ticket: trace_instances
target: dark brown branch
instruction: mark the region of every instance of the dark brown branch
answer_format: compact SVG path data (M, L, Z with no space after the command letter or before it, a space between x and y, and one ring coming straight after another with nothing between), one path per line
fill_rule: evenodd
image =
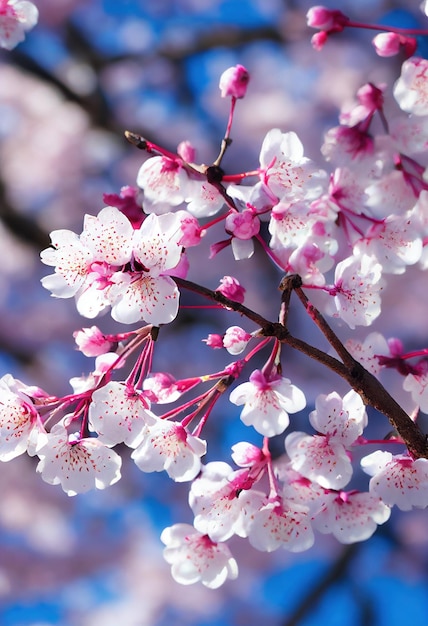
M344 364L352 369L355 364L355 360L325 320L319 311L312 305L302 289L301 284L295 288L295 292L304 306L310 316L342 360Z
M252 321L260 327L260 334L266 337L273 337L303 353L327 367L346 380L349 384L362 398L366 405L371 406L387 417L393 427L399 434L411 454L416 458L428 458L428 450L427 437L421 431L418 426L386 390L380 382L357 361L353 357L345 348L319 312L311 304L310 311L311 316L340 355L346 359L346 364L298 338L293 337L285 326L278 322L272 322L245 306L226 297L220 292L214 291L190 281L175 277L175 281L179 287L189 290L219 304L223 307L239 313ZM297 277L289 277L291 282L281 282L282 287L287 289L291 286L298 291L301 284ZM306 298L303 293L303 302L307 309Z

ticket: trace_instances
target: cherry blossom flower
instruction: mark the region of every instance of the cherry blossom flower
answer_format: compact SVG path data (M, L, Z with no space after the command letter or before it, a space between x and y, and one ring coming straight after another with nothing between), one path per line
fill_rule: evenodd
M428 83L427 78L428 60L416 57L412 57L403 63L401 71L401 75L394 87L394 96L400 107L404 111L419 116L428 115L428 91L427 87Z
M325 489L343 489L351 479L353 471L351 462L342 443L335 441L330 441L327 437L318 435L310 436L303 432L295 431L287 436L285 442L286 451L291 461L292 468L307 478L316 482Z
M371 157L374 151L374 141L372 136L362 127L362 123L351 126L338 126L330 129L326 132L321 150L323 155L327 161L331 161L338 165L351 166L355 168L360 165L364 165L370 156Z
M180 206L188 194L188 176L180 158L174 159L164 156L155 156L146 160L141 167L137 175L137 186L144 190L144 209L146 213L154 213L160 215L170 211L172 207Z
M214 215L220 211L224 204L224 197L215 186L208 182L205 178L201 180L197 179L189 178L187 182L187 194L185 198L188 212L198 219Z
M419 508L426 508L428 504L428 460L424 458L414 459L407 455L393 455L389 452L378 450L360 460L364 471L372 477L369 484L370 492L377 496L387 505L391 507L395 505L404 512L410 510L414 507Z
M89 409L89 428L98 435L98 440L109 447L122 443L134 448L146 425L155 423L155 417L150 410L150 403L143 393L125 384L111 380L104 386L94 391Z
M87 248L81 243L78 235L68 230L58 230L51 233L52 248L48 248L41 252L41 259L43 263L51 266L55 266L55 274L44 277L41 282L44 287L52 292L52 295L59 298L67 298L75 295L83 284L90 270L91 263L95 260L92 251Z
M291 204L286 202L280 202L273 207L271 213L271 217L269 225L269 231L272 237L270 243L270 247L275 250L283 248L289 248L293 249L303 244L305 244L312 231L312 227L318 219L318 217L305 202L296 202Z
M39 14L36 6L27 0L0 0L0 47L10 50L25 39L25 33L34 27L37 23Z
M225 541L235 534L242 537L247 536L247 526L252 514L264 504L266 498L264 494L251 488L252 482L248 483L248 470L244 469L234 472L226 462L211 462L202 467L202 473L192 484L189 495L189 503L195 516L194 527L202 533L206 534L214 541Z
M175 282L167 275L172 273L180 261L182 249L179 243L181 235L180 220L177 215L171 213L159 216L152 214L147 217L138 231L134 231L134 258L142 266L142 271L126 272L117 272L110 277L109 298L112 304L112 316L116 321L128 324L142 320L157 325L171 322L176 317L178 310L179 293Z
M291 460L291 467L305 477L316 482L326 489L343 489L352 477L352 465L346 450L362 433L367 423L367 416L364 405L359 395L352 390L342 398L335 392L325 395L318 396L316 400L316 409L310 413L310 421L313 427L323 435L310 436L302 432L294 432L287 436L285 443L286 450Z
M274 194L282 201L294 202L305 199L314 199L319 196L325 179L325 173L316 169L312 161L304 156L304 147L295 132L282 133L279 129L272 129L267 134L263 142L260 154L260 163L263 174L263 181Z
M179 399L183 392L191 387L184 386L182 389L182 385L180 382L180 389L175 378L171 374L164 372L158 372L152 374L146 378L143 383L143 388L145 395L150 401L158 404L162 404L174 402Z
M252 515L248 531L248 537L250 544L258 550L270 552L282 547L292 552L300 552L309 549L315 543L308 508L294 503L286 503L279 501L269 502Z
M260 223L259 219L252 209L245 209L241 212L230 213L225 220L225 230L232 235L231 245L235 260L250 259L254 252L254 245L252 238L258 234L260 229Z
M116 207L105 207L96 217L85 215L84 229L80 237L71 231L59 230L51 233L52 247L41 252L41 259L46 265L55 266L55 273L42 279L43 286L51 291L54 297L65 298L76 296L77 307L80 313L87 317L94 317L110 304L108 296L110 281L117 268L129 262L132 257L132 241L134 230L128 219Z
M311 424L317 431L328 436L329 440L339 442L346 446L352 445L361 434L367 425L368 419L364 404L360 396L354 390L350 390L342 399L337 392L333 392L327 395L322 394L317 397L315 405L316 409L310 413L309 418Z
M315 238L308 238L305 244L293 251L289 257L287 266L289 271L299 274L305 284L320 286L324 286L326 281L324 275L334 264L334 258L329 254L334 254L337 248L337 244L335 240L330 240L327 236L323 241L321 237Z
M199 224L198 219L186 211L180 211L176 213L180 215L180 226L182 233L179 244L185 248L191 247L199 245L206 232Z
M339 117L339 123L352 127L360 123L367 129L368 125L376 112L383 110L384 102L384 92L387 86L385 83L375 85L370 82L365 84L357 90L357 97L358 103L350 108L346 107L341 113Z
M324 502L322 510L316 515L313 521L313 528L324 534L333 534L343 545L366 540L371 537L376 530L378 525L385 523L390 517L390 508L383 503L380 498L370 493L352 492L335 493L325 494L323 498Z
M390 351L388 343L382 334L378 332L371 332L363 342L352 338L346 341L345 346L355 359L356 359L369 371L376 376L378 375L382 367L377 356L390 356Z
M428 148L428 116L405 116L401 115L395 117L390 120L389 125L390 136L394 143L400 153L409 154L425 153ZM426 191L422 191L420 195L428 193Z
M382 272L382 266L372 257L365 255L356 258L351 256L337 264L335 272L335 286L332 292L336 309L333 317L340 317L352 330L358 325L368 326L379 316L381 309L380 292L382 288L381 280Z
M103 489L117 482L121 476L120 471L122 460L118 454L104 445L97 438L83 438L73 435L69 436L66 428L58 422L46 436L46 442L36 451L40 459L36 469L41 475L44 481L53 485L60 484L63 490L70 496L86 492L94 488Z
M289 424L289 413L295 413L304 409L306 405L306 400L303 392L286 378L279 376L268 378L259 370L255 370L250 377L249 382L243 383L233 390L230 396L230 400L233 404L240 405L245 404L240 416L243 423L248 426L252 425L260 434L270 437L283 433Z
M25 386L10 375L6 374L0 380L0 461L5 462L10 460L26 452L32 440L33 431L42 430L42 425L35 406L31 400L25 393Z
M197 476L201 468L201 458L206 452L206 442L190 434L180 423L157 418L151 423L146 425L143 431L139 442L131 457L142 471L149 472L165 470L170 477L177 482L182 482L192 480Z
M409 373L406 377L403 383L403 389L411 393L412 399L423 413L428 413L428 363L426 360L422 360L418 365L418 373Z
M289 462L285 463L279 463L277 462L275 466L275 474L283 484L281 495L284 502L291 502L306 508L312 520L318 514L322 507L324 500L326 490L317 483L310 480L294 470Z
M166 546L163 553L166 561L172 565L171 572L172 576L176 582L185 585L193 584L199 581L208 588L215 589L219 587L228 579L235 579L238 575L238 566L229 549L225 544L213 542L208 536L200 533L193 527L187 524L176 524L170 527L165 528L161 535L161 540Z
M381 223L373 224L362 239L357 242L354 247L354 253L358 256L366 255L374 257L382 267L383 272L398 274L404 273L407 265L412 265L418 262L422 253L422 239L418 232L418 224L414 212L408 212L403 215L392 215L388 217Z

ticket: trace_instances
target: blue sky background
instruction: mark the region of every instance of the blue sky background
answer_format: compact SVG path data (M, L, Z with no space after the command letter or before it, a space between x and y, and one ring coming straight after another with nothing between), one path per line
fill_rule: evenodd
M318 55L311 49L304 17L311 2L272 0L155 0L93 0L79 1L39 0L40 23L14 52L1 54L0 112L14 123L0 125L0 171L3 203L11 206L20 224L12 229L16 258L25 270L3 270L0 333L0 369L63 393L68 389L68 379L88 369L88 363L72 349L71 332L82 325L69 303L53 303L37 282L45 272L36 259L46 233L53 228L79 228L83 214L101 209L103 192L117 192L122 184L132 184L143 157L121 137L125 127L140 132L172 149L185 138L193 140L203 162L215 158L228 115L227 104L218 97L218 78L225 68L239 62L247 66L253 77L249 93L235 122L234 145L225 162L231 172L257 166L261 141L271 125L300 132L310 156L317 157L323 132L336 122L340 100L349 98L368 77L397 76L398 60L378 60L370 48L368 34L344 34ZM109 490L68 498L58 487L45 486L34 471L34 460L19 458L0 469L0 626L251 626L262 623L277 626L422 626L428 624L428 520L426 512L393 513L392 521L367 542L350 549L320 535L315 549L299 556L280 551L271 555L259 554L238 539L231 544L240 564L241 577L216 591L175 585L162 559L159 535L165 526L180 521L191 522L186 486L173 485L164 475L142 475L131 462L125 462L123 481ZM199 340L225 321L208 316L201 323L189 314L174 345L159 350L159 370L171 363L189 373L221 367L220 361L207 364L207 352ZM426 21L415 2L348 1L335 4L355 19L422 27ZM64 143L61 170L43 158L60 140L58 130L49 135L49 116L39 122L33 111L46 105L36 85L47 86L46 102L56 102L60 117L71 102L73 115L63 126L82 118L78 145ZM213 426L211 455L227 454L230 446L244 438L259 442L257 435L248 433L226 402L221 417ZM271 270L265 285L261 267L252 261L245 265L241 275L253 277L252 299L269 310L269 291L279 278ZM51 171L46 185L27 184L33 167ZM20 172L40 129L44 137L36 157ZM34 119L11 153L10 140L27 125L27 98ZM6 82L18 84L16 100L8 100ZM228 273L231 258L224 257L219 276ZM23 225L28 219L33 238L25 240ZM214 284L217 276L204 265L207 280ZM12 160L18 173L17 184L9 167ZM426 55L426 42L422 39L419 54ZM192 345L192 359L182 359ZM307 371L297 359L297 372Z

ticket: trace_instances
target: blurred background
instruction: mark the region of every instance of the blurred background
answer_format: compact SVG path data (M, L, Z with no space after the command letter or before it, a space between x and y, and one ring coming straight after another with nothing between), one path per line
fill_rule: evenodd
M124 129L135 131L173 151L184 138L196 146L198 162L210 163L216 158L227 120L229 103L219 97L218 82L221 73L231 65L244 64L252 75L247 97L238 104L232 135L234 141L223 163L228 174L257 167L261 142L270 127L296 131L304 143L306 155L321 163L319 150L325 130L337 124L339 109L353 101L357 88L367 81L394 83L402 58L378 59L370 43L372 34L354 30L332 38L320 54L312 50L305 15L312 2L285 0L34 0L40 12L40 22L14 51L0 53L0 376L7 372L58 395L70 392L69 378L90 372L93 363L75 351L72 332L93 322L80 319L71 300L52 300L38 280L51 271L39 262L39 251L49 245L49 231L64 227L80 232L84 213L97 213L103 206L103 193L118 193L122 185L133 185L144 155L124 140ZM106 491L68 498L59 487L47 486L35 472L35 459L20 457L0 467L0 626L215 626L268 624L274 626L391 626L428 624L428 519L426 511L398 514L369 541L349 548L324 535L309 552L297 556L281 550L269 555L255 551L239 538L230 543L240 567L240 578L213 592L199 585L186 588L175 584L162 558L161 529L175 522L191 522L186 486L174 484L164 475L140 473L124 450L123 480ZM212 313L195 315L184 313L157 348L154 368L189 376L221 369L228 361L221 351L211 352L200 339L240 321ZM393 280L384 297L383 332L403 338L407 348L426 347L428 291L420 289L421 273L412 269L406 277L406 286ZM214 289L225 274L237 275L247 288L248 304L273 320L277 316L279 275L258 254L235 269L229 249L208 264L207 250L199 251L205 285ZM324 5L340 9L355 20L419 28L428 27L417 0L344 0ZM228 458L230 446L253 435L239 423L239 410L226 404L210 430L210 460ZM331 391L336 382L306 360L291 357L295 384L310 377L313 394ZM310 333L308 323L297 310L292 321L298 332ZM120 330L107 316L98 323L105 333ZM418 55L426 56L426 42L421 38ZM410 309L415 319L406 325Z

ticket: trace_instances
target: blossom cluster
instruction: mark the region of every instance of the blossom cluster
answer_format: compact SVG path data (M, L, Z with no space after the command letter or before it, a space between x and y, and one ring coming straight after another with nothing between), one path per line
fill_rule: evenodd
M33 28L36 24L38 20L38 9L33 3L27 0L0 0L0 47L10 50L25 39L25 32Z
M428 60L417 57L402 33L399 44L405 46L407 55L391 94L385 85L366 84L359 89L354 106L341 112L339 125L327 131L321 150L324 160L320 165L307 157L297 133L271 129L262 142L258 166L252 171L228 175L220 166L230 138L237 101L246 96L250 74L241 64L224 72L219 84L222 97L230 98L230 114L219 155L210 166L196 164L196 150L184 140L173 153L127 131L128 139L148 154L138 173L135 186L104 196L106 205L96 216L86 215L81 234L59 229L51 233L51 246L41 253L41 261L55 270L41 281L55 298L74 298L78 312L89 320L111 311L112 319L127 326L122 333L105 334L96 325L74 333L77 349L96 362L89 375L71 379L71 394L60 398L5 374L0 380L0 460L5 462L23 454L38 457L37 471L48 484L59 485L69 496L114 485L121 477L121 450L128 448L130 457L143 472L165 472L175 482L190 482L189 502L194 524L180 523L165 529L161 537L174 579L184 585L199 581L213 589L238 575L238 566L226 542L235 535L246 539L255 549L270 552L281 547L292 552L306 551L314 544L316 533L331 534L344 544L367 540L390 516L393 505L402 510L428 507L428 454L417 420L419 411L428 413L428 348L407 352L399 340L373 332L363 341L340 342L326 319L350 329L370 326L382 313L382 291L391 275L404 275L409 266L428 268L428 187L424 157L428 140ZM236 325L203 339L209 348L224 350L237 359L219 371L179 379L171 372L156 372L154 364L163 326L174 322L180 311L180 294L185 290L227 310L235 310L257 326L252 333ZM206 254L212 262L228 248L236 262L250 258L258 248L284 275L278 322L271 322L245 306L245 288L232 276L224 276L215 291L187 280L191 265L187 248L204 245L209 230L218 238ZM260 434L260 446L242 441L233 446L231 460L202 461L209 450L205 425L225 392L244 425ZM334 370L354 387L343 396L331 389L315 398L295 383L280 350L286 342ZM286 317L293 289L341 360L289 335ZM330 36L355 25L339 11L316 7L308 13L308 23L320 30L313 44L320 49ZM411 417L398 410L378 379L386 368L395 370L415 409ZM391 419L395 432L376 442L365 437L370 404ZM365 446L371 451L360 459L361 470L370 477L366 491L354 488L354 450ZM282 458L272 459L269 439L285 433ZM307 411L308 432L296 430L293 415ZM256 355L265 359L246 379L245 368ZM397 113L386 116L385 98L394 99ZM9 11L30 3L9 1L0 6ZM397 454L378 448L393 445ZM118 374L127 365L126 377Z

